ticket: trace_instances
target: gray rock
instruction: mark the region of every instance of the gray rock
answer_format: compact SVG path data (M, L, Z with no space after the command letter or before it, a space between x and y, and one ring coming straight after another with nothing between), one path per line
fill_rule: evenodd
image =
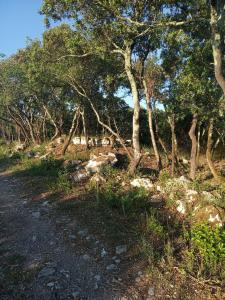
M55 286L55 283L54 282L50 282L46 285L51 288Z
M37 238L35 235L33 236L32 237L32 241L35 242Z
M149 287L148 292L148 296L154 296L155 294L154 287Z
M97 280L95 281L100 281L101 280L101 276L100 275L96 275L93 277Z
M87 261L88 260L90 260L90 256L86 254L84 256L83 254L83 259Z
M74 299L78 299L78 297L80 293L81 292L75 291L77 292L73 292L72 295Z
M80 237L84 237L88 234L88 230L86 229L82 230L81 229L78 233L78 235L82 236Z
M47 277L53 275L55 273L55 269L53 268L48 267L44 267L39 273L38 276L39 278L43 277Z
M69 238L72 240L75 240L76 238L76 236L72 234L70 236L69 234Z
M36 212L32 212L32 217L36 218L37 220L40 216L40 212L38 211Z
M123 253L127 252L127 245L120 245L116 247L116 254L119 255L123 254Z
M106 256L107 256L107 251L103 248L101 252L101 256L102 258Z
M106 270L111 271L117 269L117 266L115 264L111 264L107 266L106 269Z

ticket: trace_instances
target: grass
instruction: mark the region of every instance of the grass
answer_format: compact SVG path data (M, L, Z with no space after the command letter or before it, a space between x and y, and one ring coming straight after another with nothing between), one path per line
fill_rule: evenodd
M123 168L104 167L100 175L106 180L98 185L91 183L81 187L74 187L69 179L69 170L65 171L63 167L63 161L52 157L45 160L35 159L28 159L22 152L8 159L7 150L0 147L0 160L9 160L11 169L19 175L42 178L50 190L67 193L76 192L74 201L59 202L59 209L71 214L75 214L81 221L85 221L85 226L90 225L92 229L104 233L105 237L112 243L117 244L126 242L131 244L134 249L135 256L148 261L154 270L158 269L162 274L162 265L167 268L179 267L181 271L194 277L206 279L214 278L222 282L225 275L225 267L223 263L225 259L225 242L222 230L210 228L207 224L195 228L190 226L188 221L177 218L172 209L175 201L185 196L182 184L172 178L166 170L161 172L158 179L158 184L162 187L167 198L167 205L160 207L156 207L149 201L152 194L143 189L127 187L126 183L132 179ZM216 187L207 182L198 179L187 184L188 188L198 192L207 191L216 194L215 199L222 207L225 197L225 191L223 186ZM85 161L90 158L90 151L83 151L73 154L66 155L66 159L71 159Z

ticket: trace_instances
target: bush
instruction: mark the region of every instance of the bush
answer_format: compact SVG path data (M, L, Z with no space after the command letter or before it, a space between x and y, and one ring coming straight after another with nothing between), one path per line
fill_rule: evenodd
M225 279L225 232L223 228L218 227L212 228L206 224L199 224L192 228L190 232L190 248L185 253L184 259L186 262L190 271L194 272L202 276L209 277L213 276L218 277L221 279Z
M100 190L100 194L99 194L101 202L106 204L111 208L116 208L123 212L124 215L136 213L142 211L146 209L148 205L147 202L148 198L148 194L145 189L133 189L128 191L124 191L119 188L119 186L108 184L107 184Z
M59 171L58 176L55 182L50 185L50 189L54 191L62 191L68 193L72 190L72 184L68 177L68 173L64 171Z

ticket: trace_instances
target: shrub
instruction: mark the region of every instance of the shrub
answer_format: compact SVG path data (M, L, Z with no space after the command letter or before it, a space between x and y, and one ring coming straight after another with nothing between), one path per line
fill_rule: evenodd
M123 212L124 215L128 214L137 213L138 211L142 211L145 210L148 205L147 203L148 195L148 194L145 189L133 189L128 191L124 191L119 188L116 184L112 185L108 183L100 190L100 194L99 194L101 202L106 204L111 208L116 208Z
M68 173L64 171L59 171L58 176L55 182L50 185L50 189L56 191L54 190L61 191L68 193L72 190L72 184L70 180L69 181Z
M221 278L220 279L225 278L225 233L223 228L218 227L212 228L207 224L199 224L194 226L190 232L190 249L185 252L185 261L188 263L189 271L194 271L200 275L208 277L213 276ZM192 269L195 268L195 270Z

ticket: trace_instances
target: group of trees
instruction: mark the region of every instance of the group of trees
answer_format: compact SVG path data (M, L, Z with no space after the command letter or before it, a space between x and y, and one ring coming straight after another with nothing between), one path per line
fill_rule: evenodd
M47 26L50 20L70 20L69 24L62 24L45 32L42 41L30 41L26 48L9 58L0 60L0 101L1 109L0 118L1 134L8 138L12 136L29 142L38 143L47 138L53 139L65 132L69 136L65 144L64 153L76 129L86 136L106 132L118 139L126 151L130 160L129 170L132 174L139 164L142 157L142 142L143 130L148 127L149 136L154 152L158 168L162 166L160 150L167 156L170 148L173 174L178 155L179 135L178 130L182 123L189 124L189 135L191 144L190 167L190 177L194 180L198 162L201 142L207 130L206 149L206 157L212 173L217 180L221 180L215 169L212 159L213 144L213 136L218 138L217 143L223 140L225 79L223 73L224 28L224 0L179 1L171 0L158 1L140 0L44 0L41 13L45 15ZM133 105L132 110L120 96L125 90L132 97ZM126 147L124 139L132 134L132 150ZM166 143L164 133L169 124L171 141ZM145 101L145 109L141 107L141 101ZM162 112L158 111L158 107L163 107Z

